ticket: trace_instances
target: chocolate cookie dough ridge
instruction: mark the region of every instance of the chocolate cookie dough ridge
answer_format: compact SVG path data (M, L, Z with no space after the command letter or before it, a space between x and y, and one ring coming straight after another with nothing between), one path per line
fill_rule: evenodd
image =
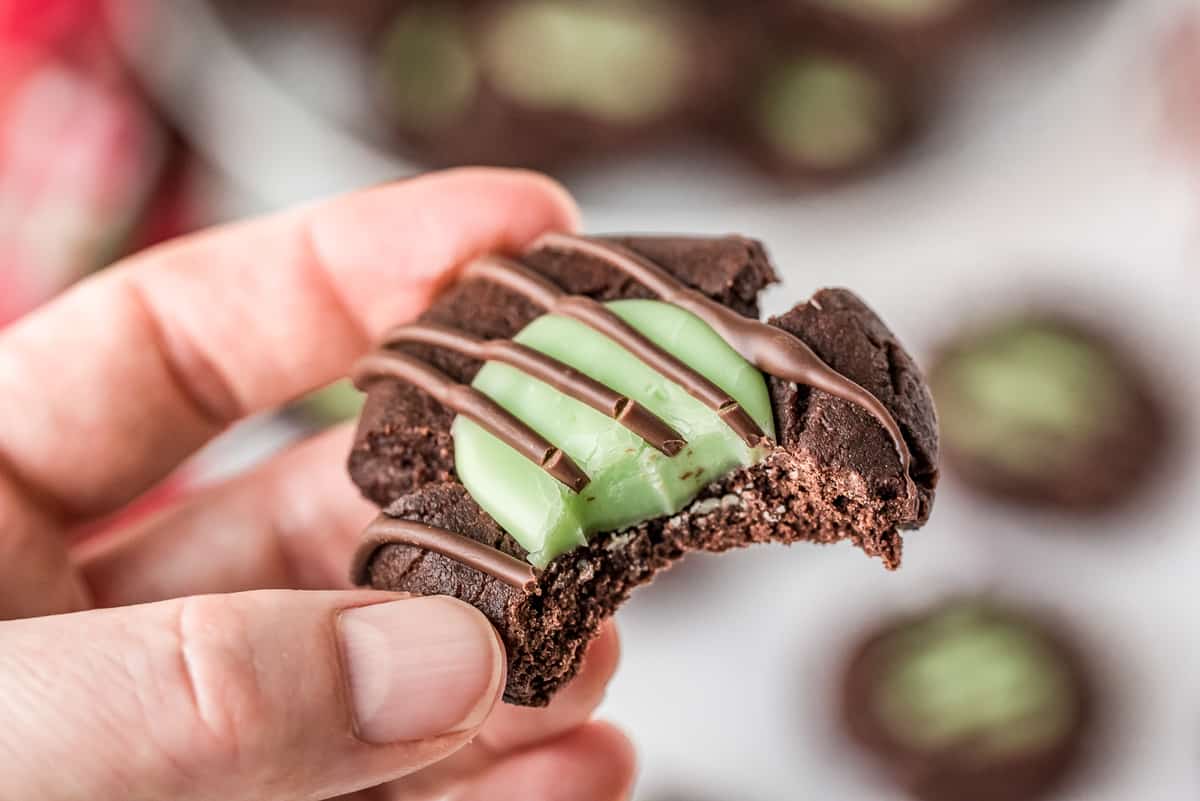
M482 340L443 326L414 324L393 329L384 338L382 348L359 361L352 375L360 389L382 378L397 378L425 391L452 411L464 415L511 446L576 493L590 480L570 457L478 390L458 383L423 361L388 348L407 343L444 347L478 359L501 361L618 420L665 454L678 453L684 439L654 415L561 362L507 340ZM789 332L743 316L680 284L656 265L618 246L563 234L547 234L532 246L586 253L623 272L667 301L697 316L715 330L736 351L764 372L821 390L862 407L886 428L900 458L911 503L919 500L911 472L911 454L895 419L872 394L825 364L810 348ZM721 389L651 341L592 298L569 295L533 271L512 260L489 255L466 266L464 276L492 281L522 296L544 310L576 319L616 342L709 407L752 448L766 436L745 410ZM532 566L502 551L449 530L381 515L367 527L353 563L351 580L361 585L373 555L385 544L405 544L442 554L517 588L524 588L537 575ZM536 355L528 361L523 350Z
M878 399L858 384L832 369L798 338L783 330L740 314L683 285L656 264L618 245L565 234L548 233L535 242L531 250L542 248L582 253L601 260L637 281L666 301L697 316L717 332L734 350L765 373L820 390L859 406L872 415L888 432L900 459L909 498L916 502L917 492L911 474L912 456L897 421Z
M441 528L380 515L369 526L352 562L351 579L357 586L369 583L368 570L372 556L380 547L390 544L406 544L440 554L491 576L517 589L524 589L536 580L534 568L527 562L466 536Z

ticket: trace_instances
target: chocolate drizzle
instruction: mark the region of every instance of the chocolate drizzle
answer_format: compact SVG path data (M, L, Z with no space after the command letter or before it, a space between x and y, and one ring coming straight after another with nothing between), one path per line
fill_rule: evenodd
M656 264L618 245L565 234L551 233L543 235L532 247L587 254L617 269L652 291L663 300L691 312L709 325L737 352L761 370L776 377L820 390L859 406L873 416L887 431L898 454L906 480L909 497L916 501L916 488L911 475L912 457L899 424L882 403L860 385L832 369L801 340L786 331L737 313L697 291L684 286Z
M487 396L472 387L458 383L427 363L402 353L382 349L365 357L355 367L353 379L358 389L365 390L374 382L382 378L392 378L412 384L433 397L449 409L473 421L537 464L574 492L580 492L590 480L569 456Z
M479 360L502 362L613 418L670 457L687 444L679 433L643 407L558 360L509 340L483 340L455 329L423 323L395 328L385 336L382 348L362 359L354 369L354 382L362 390L378 379L391 378L413 384L456 413L467 417L521 453L574 492L580 492L590 480L568 455L477 389L456 382L426 362L393 349L402 344L418 344L447 349ZM685 286L652 261L616 244L562 234L545 234L532 247L589 255L620 271L662 298L703 320L743 357L767 374L820 390L863 408L881 424L892 439L905 476L909 501L915 506L919 498L911 473L912 457L899 424L882 403L860 385L832 369L803 342L786 331L742 315ZM711 409L752 448L760 444L765 433L735 399L669 352L665 351L593 298L568 294L536 272L515 261L489 255L467 265L463 275L493 282L523 297L546 312L576 319L614 341ZM353 563L352 578L357 584L368 584L370 562L378 548L390 544L405 544L439 553L522 590L537 579L533 566L502 551L452 531L381 515L369 526Z
M383 347L414 343L447 349L481 361L493 361L507 364L612 418L639 436L653 447L668 456L676 456L686 443L684 437L644 407L568 365L531 348L509 340L484 340L445 326L430 324L414 324L394 329L384 336Z
M715 412L750 447L756 447L764 437L764 432L738 402L711 381L650 340L600 303L585 296L566 294L538 274L511 260L490 256L477 260L466 267L464 275L477 277L492 281L524 297L547 312L576 319L611 339Z
M536 573L529 563L464 535L441 528L380 515L368 527L353 559L351 570L351 581L357 585L367 585L370 579L369 572L371 560L380 548L392 544L408 545L440 554L493 577L517 589L524 589L536 581Z

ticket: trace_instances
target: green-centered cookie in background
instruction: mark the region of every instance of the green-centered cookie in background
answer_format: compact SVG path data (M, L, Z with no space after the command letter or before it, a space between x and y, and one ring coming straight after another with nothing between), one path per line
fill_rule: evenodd
M1076 723L1077 700L1069 668L1050 641L1036 627L983 605L966 604L951 606L891 634L881 646L878 658L878 683L870 702L890 736L914 750L934 752L953 751L963 759L995 760L1044 749L1067 735Z
M652 518L676 513L716 478L738 467L751 464L765 455L766 448L751 449L710 409L606 337L576 320L547 314L528 325L514 339L571 366L639 403L684 436L688 445L675 457L668 457L611 418L504 364L487 363L472 384L568 454L592 479L580 494L571 492L539 466L463 416L453 423L456 473L478 504L527 550L531 563L543 567L558 555L586 543L590 534L622 529ZM766 433L773 436L774 424L765 378L701 320L674 305L649 300L626 300L607 303L608 308L655 343L682 360L737 400Z
M958 12L963 6L979 0L796 0L802 5L821 7L860 18L868 21L890 24L924 23L928 21L944 19Z
M381 103L395 122L406 129L426 132L438 130L458 122L470 107L478 89L479 78L477 61L472 49L465 20L449 5L421 4L401 13L392 23L384 35L378 56L377 83Z
M1063 637L1058 626L987 599L967 597L946 601L921 613L894 621L864 642L851 659L843 678L843 716L853 737L893 771L894 778L910 794L924 801L948 801L967 798L988 801L1026 801L1041 796L1065 777L1076 760L1090 731L1093 700L1083 661Z
M753 119L759 136L777 159L800 169L831 172L851 170L874 160L891 145L899 127L898 112L889 85L874 68L847 56L814 53L796 55L779 63L768 75L754 100Z
M574 112L611 123L627 125L643 123L672 110L683 95L689 56L684 32L654 4L611 2L574 3L551 0L532 0L504 5L490 18L483 37L482 56L487 76L496 89L516 102L539 109Z
M1085 504L1124 494L1157 456L1163 445L1163 416L1152 389L1140 371L1107 340L1065 320L1019 315L986 325L951 342L931 371L931 385L938 405L941 429L950 460L970 481L988 489L1070 505Z

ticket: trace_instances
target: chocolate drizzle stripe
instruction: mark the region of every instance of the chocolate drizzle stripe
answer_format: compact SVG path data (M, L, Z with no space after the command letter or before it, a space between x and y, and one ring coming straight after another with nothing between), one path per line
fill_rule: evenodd
M449 530L380 515L368 527L353 559L350 578L355 585L363 586L370 582L369 568L372 560L380 548L395 544L402 544L437 553L495 578L519 590L523 590L536 581L536 573L530 564L482 542Z
M472 387L458 383L427 363L405 354L389 351L377 351L360 360L354 369L353 378L356 386L364 391L372 382L381 378L392 378L409 383L427 393L447 408L473 421L535 463L577 494L588 484L589 478L569 456L487 396Z
M830 367L800 339L781 329L737 313L695 290L685 286L656 264L619 245L558 233L547 233L535 242L531 250L542 248L588 255L613 267L649 289L665 301L691 312L709 325L736 351L761 370L776 377L820 390L859 406L873 416L886 430L893 442L905 476L909 498L914 504L917 499L916 487L911 475L912 456L897 420L874 395L858 384Z
M488 280L524 297L547 312L576 319L612 340L668 379L682 387L687 393L718 413L722 420L751 447L758 446L765 434L750 415L730 395L676 357L658 346L600 303L585 296L566 294L555 285L521 264L495 256L488 256L469 263L463 276Z
M383 339L384 348L405 344L421 344L448 350L482 361L493 361L506 364L615 420L667 456L677 455L686 443L685 438L646 408L564 363L533 349L510 340L484 340L453 328L432 324L413 324L392 329Z

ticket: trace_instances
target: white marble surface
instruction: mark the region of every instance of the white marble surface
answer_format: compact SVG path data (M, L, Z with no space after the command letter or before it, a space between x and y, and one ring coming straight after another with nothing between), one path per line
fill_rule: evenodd
M774 197L694 153L637 164L577 183L591 230L669 230L747 233L767 241L788 286L769 297L769 311L828 283L855 287L922 354L954 325L1005 299L1063 297L1086 313L1114 315L1182 393L1193 422L1182 436L1187 452L1160 490L1140 508L1110 519L1086 522L997 508L965 494L949 476L928 528L910 538L903 570L892 575L848 547L765 548L706 560L642 593L621 613L626 658L602 711L629 730L642 751L642 799L666 788L694 788L697 801L777 801L796 798L891 799L887 785L843 743L831 719L831 690L840 654L859 627L885 610L909 607L953 591L982 589L1055 609L1074 623L1104 678L1105 725L1084 772L1055 797L1064 801L1184 801L1200 797L1200 643L1195 586L1200 574L1200 531L1192 513L1200 484L1198 292L1200 281L1200 208L1191 178L1155 146L1148 59L1154 32L1168 11L1195 5L1194 0L1127 0L1090 19L1068 9L1057 21L979 52L957 112L918 156L877 181L829 194L789 199ZM248 208L277 206L401 173L405 168L362 146L276 87L253 63L221 61L220 76L247 79L270 103L239 90L232 101L254 107L265 126L254 132L232 126L210 138L211 157L244 184ZM213 82L190 75L202 90Z

